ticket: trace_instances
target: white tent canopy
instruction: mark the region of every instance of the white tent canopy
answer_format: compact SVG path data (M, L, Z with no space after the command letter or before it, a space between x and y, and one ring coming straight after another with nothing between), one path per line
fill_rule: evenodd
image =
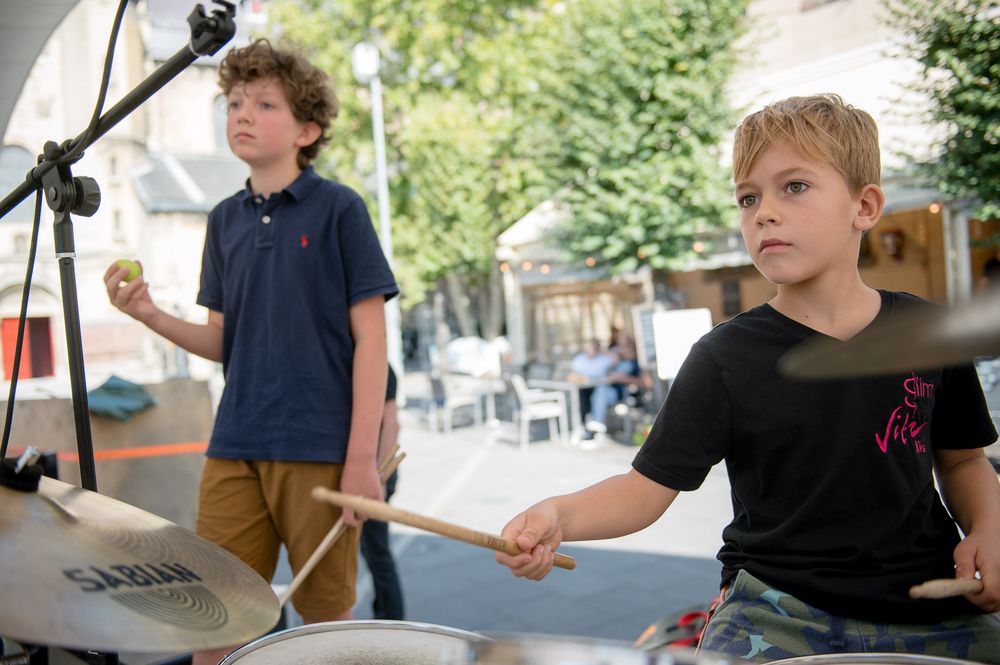
M4 0L0 5L0 79L0 138L5 134L8 121L31 69L52 33L78 0Z

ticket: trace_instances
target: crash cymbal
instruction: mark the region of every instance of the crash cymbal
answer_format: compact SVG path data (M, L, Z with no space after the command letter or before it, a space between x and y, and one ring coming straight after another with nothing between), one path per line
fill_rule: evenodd
M279 603L270 585L239 559L190 531L130 505L69 484L43 477L37 492L24 492L0 486L0 635L27 643L110 652L164 653L219 648L247 642L271 630L279 618Z
M995 289L965 304L949 309L938 307L916 307L885 324L874 324L846 342L824 337L809 341L785 354L778 363L779 372L795 378L828 379L878 375L953 365L972 361L977 356L1000 355L1000 289Z

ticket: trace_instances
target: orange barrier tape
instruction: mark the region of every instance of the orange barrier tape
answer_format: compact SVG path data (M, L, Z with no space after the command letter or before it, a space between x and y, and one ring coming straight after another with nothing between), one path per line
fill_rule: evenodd
M185 454L202 453L206 451L208 446L207 442L188 442L141 446L116 449L95 450L94 455L95 461L101 461L166 456ZM62 451L56 453L58 461L79 462L79 454L74 451ZM18 455L21 451L12 451L8 454L12 457Z

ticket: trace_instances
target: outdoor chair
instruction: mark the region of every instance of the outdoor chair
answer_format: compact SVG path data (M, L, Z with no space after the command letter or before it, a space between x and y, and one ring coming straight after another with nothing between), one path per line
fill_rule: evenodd
M431 399L429 417L432 426L435 430L439 427L446 433L450 433L453 427L455 414L459 409L468 408L472 410L473 421L477 427L483 423L481 397L479 393L462 392L453 390L446 386L446 381L441 377L430 377L433 399Z
M519 426L519 442L522 450L527 450L530 439L529 427L532 420L548 420L550 440L558 431L560 438L564 443L568 441L569 427L566 401L563 392L529 388L523 376L514 374L510 378L511 384L514 390L519 406L518 422Z

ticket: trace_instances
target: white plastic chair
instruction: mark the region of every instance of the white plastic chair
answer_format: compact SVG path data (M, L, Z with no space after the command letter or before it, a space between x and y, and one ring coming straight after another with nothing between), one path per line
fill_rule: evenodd
M483 425L483 417L480 393L461 393L450 389L443 378L431 377L433 398L430 405L430 418L434 429L437 430L439 421L441 427L445 433L450 433L453 426L454 415L457 410L466 407L471 407L473 414L473 420L476 426Z
M519 375L512 375L510 379L519 404L519 438L521 450L527 450L529 443L529 426L531 421L538 420L547 420L549 425L550 439L558 429L560 438L563 443L568 442L569 428L566 402L564 394L559 391L549 391L529 388L524 378Z

